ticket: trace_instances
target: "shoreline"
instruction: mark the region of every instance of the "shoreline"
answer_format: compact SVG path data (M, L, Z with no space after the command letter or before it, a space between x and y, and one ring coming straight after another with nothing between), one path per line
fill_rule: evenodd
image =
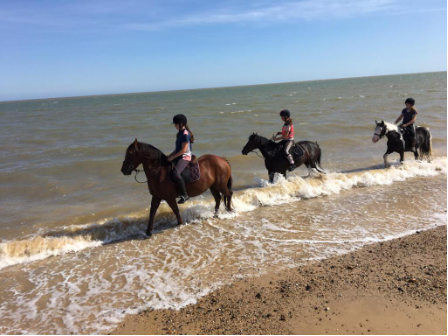
M303 265L277 273L268 273L259 277L243 279L223 287L201 298L197 303L180 309L147 310L136 315L128 315L110 334L447 334L447 226L443 225L396 239L367 245L356 251Z

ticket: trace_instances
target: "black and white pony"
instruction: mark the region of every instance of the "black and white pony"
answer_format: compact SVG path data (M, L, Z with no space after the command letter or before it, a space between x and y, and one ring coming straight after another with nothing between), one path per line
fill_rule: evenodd
M376 121L376 127L372 138L372 142L375 143L385 136L388 138L386 153L383 155L385 167L391 167L387 159L388 155L394 152L399 153L401 164L404 160L404 152L408 151L412 152L412 144L410 139L405 135L404 135L397 125L382 121ZM430 162L432 154L432 150L431 135L428 128L422 127L416 127L416 138L414 156L416 160L421 160L425 158Z
M291 164L287 160L282 153L283 144L275 142L259 135L253 133L249 138L247 143L242 150L242 154L245 155L254 150L259 149L265 160L265 166L268 171L269 177L269 182L273 184L275 173L281 173L286 179L286 173ZM316 169L319 173L325 174L325 171L320 167L320 163L322 152L317 142L305 141L301 141L296 143L291 149L290 152L293 157L296 166L298 167L304 163L308 169L309 174L312 168Z

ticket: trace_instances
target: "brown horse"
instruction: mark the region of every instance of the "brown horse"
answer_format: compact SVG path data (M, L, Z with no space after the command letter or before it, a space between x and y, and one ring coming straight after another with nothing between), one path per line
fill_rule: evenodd
M141 164L142 164L147 180L149 191L152 196L148 227L146 234L151 237L153 228L154 218L162 199L166 201L173 211L177 219L179 225L183 223L176 200L179 195L177 188L170 180L169 175L173 165L161 151L151 145L140 142L136 140L127 148L121 171L125 175L129 175ZM187 193L191 198L203 194L209 188L215 200L215 215L219 210L220 203L222 198L220 194L224 194L224 201L227 211L232 212L231 200L233 192L232 185L231 167L227 160L221 157L209 154L201 156L198 160L201 174L200 179L193 183L186 184Z

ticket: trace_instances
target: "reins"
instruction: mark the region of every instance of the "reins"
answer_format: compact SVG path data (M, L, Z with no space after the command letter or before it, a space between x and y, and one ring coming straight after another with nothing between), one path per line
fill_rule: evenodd
M264 159L264 157L260 156L260 154L256 151L251 151L254 153L260 158Z
M146 183L149 181L141 182L137 180L137 176L141 171L142 170L135 169L136 174L135 175L134 177L137 183Z
M147 183L148 181L149 180L142 182L137 180L137 175L143 170L135 169L134 170L136 173L134 177L135 181L138 183ZM174 169L175 167L174 163L170 161L170 162L173 167Z

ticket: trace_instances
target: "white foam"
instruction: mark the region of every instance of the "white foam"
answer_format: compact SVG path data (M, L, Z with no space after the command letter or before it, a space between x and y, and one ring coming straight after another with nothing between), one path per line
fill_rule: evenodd
M283 204L292 201L300 200L300 198L310 198L338 194L344 190L348 190L357 187L368 187L382 185L390 185L396 181L403 181L410 178L420 176L435 176L441 173L446 174L447 170L446 158L438 158L431 163L414 161L405 162L403 165L398 165L394 166L389 169L382 169L344 174L345 173L329 173L316 178L304 178L295 176L291 177L286 180L281 176L276 184L270 184L265 181L262 182L263 187L248 189L243 192L234 199L235 208L240 212L245 211L250 211L258 206Z
M35 238L22 241L10 241L0 244L0 269L15 264L31 262L42 259L71 252L76 252L91 247L98 246L102 244L100 241L92 241L85 237L69 238L65 237L59 238L53 238L35 237Z

